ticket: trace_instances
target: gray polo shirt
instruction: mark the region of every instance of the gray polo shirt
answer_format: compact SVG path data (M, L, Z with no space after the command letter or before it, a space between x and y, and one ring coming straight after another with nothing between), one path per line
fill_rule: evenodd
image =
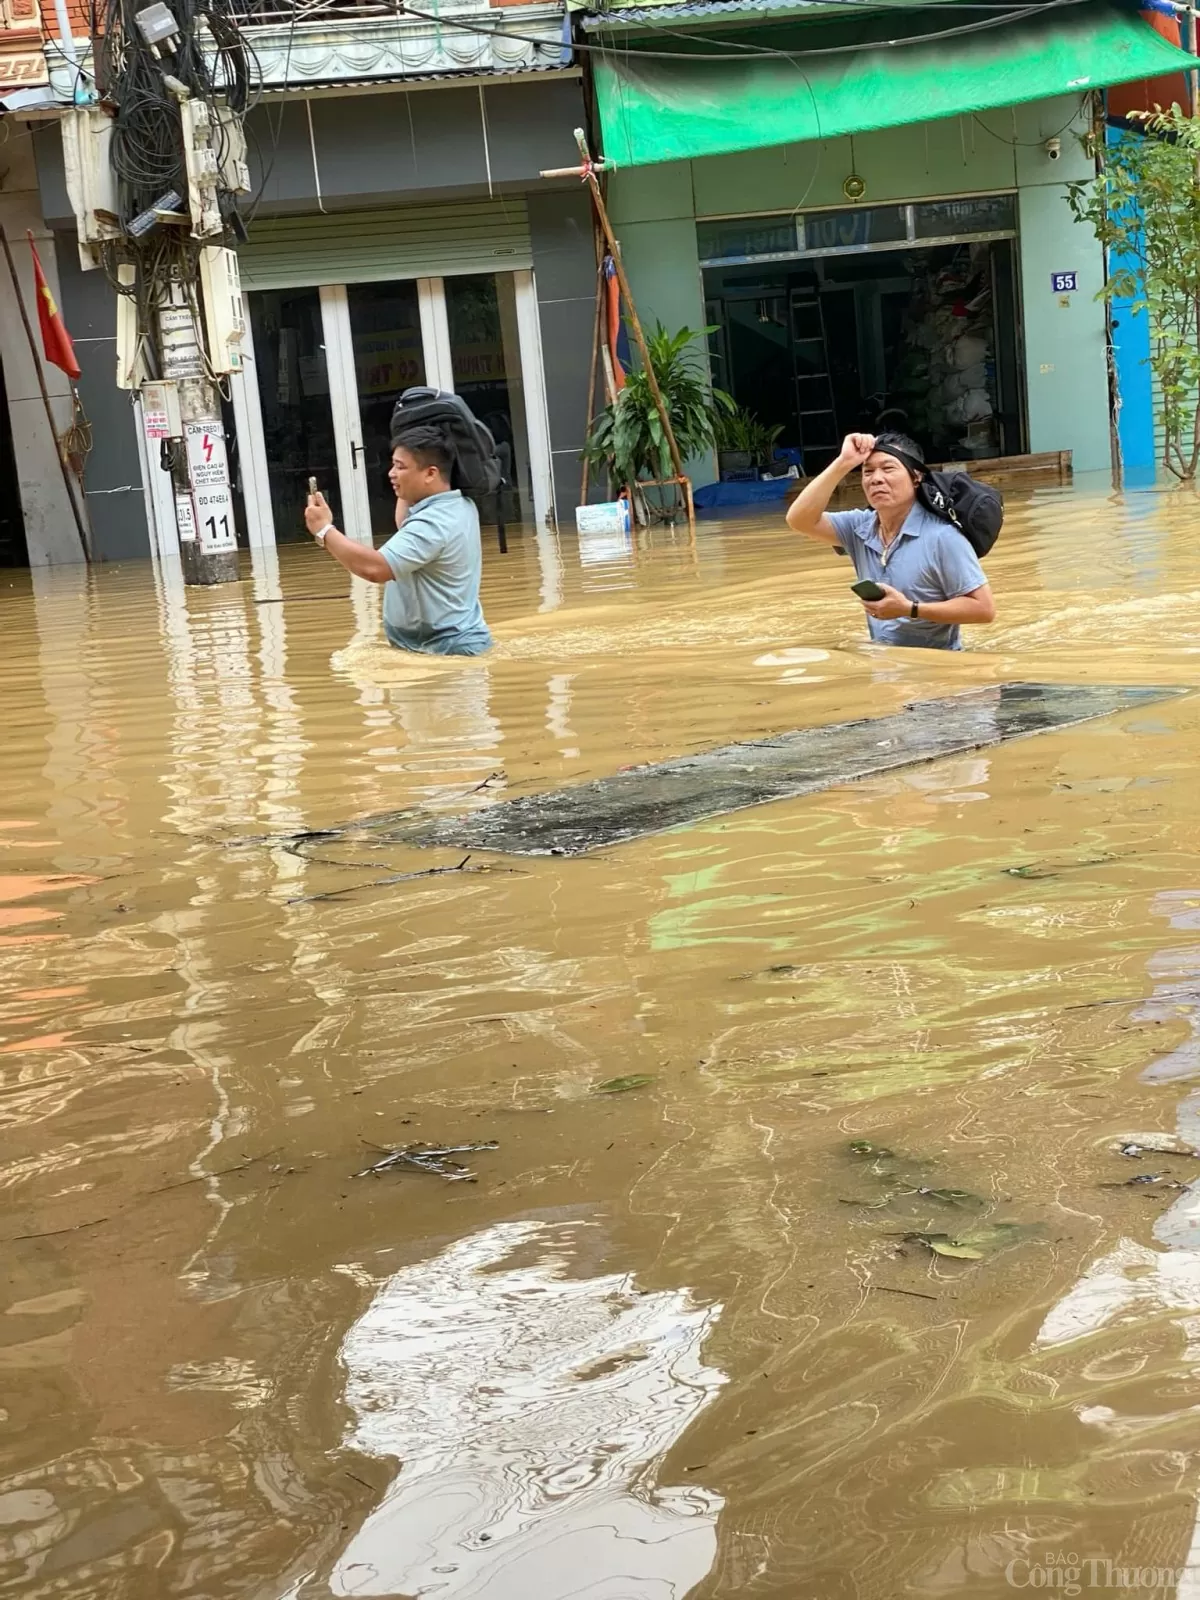
M479 521L476 505L455 489L430 496L413 505L400 529L380 548L395 577L384 586L382 615L385 635L392 645L410 651L437 654L478 655L491 648L492 641L479 601L482 561Z
M830 513L829 518L859 578L886 583L919 603L952 599L984 586L988 581L970 543L954 526L916 503L885 555L876 513L869 509ZM880 620L867 616L871 640L892 645L961 650L960 626L912 619Z

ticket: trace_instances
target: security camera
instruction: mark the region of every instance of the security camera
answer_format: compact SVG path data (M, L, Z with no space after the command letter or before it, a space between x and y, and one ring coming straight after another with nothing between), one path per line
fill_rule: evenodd
M1052 161L1056 161L1060 159L1062 149L1061 140L1058 136L1046 140L1044 147L1047 158Z

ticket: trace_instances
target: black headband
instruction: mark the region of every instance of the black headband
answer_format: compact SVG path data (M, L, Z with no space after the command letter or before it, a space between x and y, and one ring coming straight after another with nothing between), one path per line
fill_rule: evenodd
M874 451L887 454L898 460L911 472L922 474L926 471L926 463L920 454L906 449L897 441L893 443L895 436L885 434L878 437L875 442Z

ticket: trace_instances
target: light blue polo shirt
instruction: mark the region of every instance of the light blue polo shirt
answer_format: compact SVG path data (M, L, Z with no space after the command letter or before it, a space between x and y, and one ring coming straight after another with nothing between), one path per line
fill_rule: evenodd
M917 503L913 507L886 554L874 510L867 509L830 513L829 519L854 566L857 578L886 583L919 603L952 599L984 586L988 580L970 543L954 526ZM873 641L892 645L961 650L960 626L913 619L879 620L867 615L868 627Z
M491 648L492 642L479 602L482 562L479 519L476 505L456 489L429 496L412 506L401 528L380 548L395 577L383 587L383 628L390 644L409 651L445 655L478 655Z

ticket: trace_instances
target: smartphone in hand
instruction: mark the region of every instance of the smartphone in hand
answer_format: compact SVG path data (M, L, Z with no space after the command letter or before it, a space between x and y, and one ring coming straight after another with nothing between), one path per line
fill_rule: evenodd
M315 495L319 493L318 479L314 476L309 476L308 481L308 494Z
M878 584L872 580L866 578L850 586L852 592L862 600L873 602L883 600L886 596L886 591Z

